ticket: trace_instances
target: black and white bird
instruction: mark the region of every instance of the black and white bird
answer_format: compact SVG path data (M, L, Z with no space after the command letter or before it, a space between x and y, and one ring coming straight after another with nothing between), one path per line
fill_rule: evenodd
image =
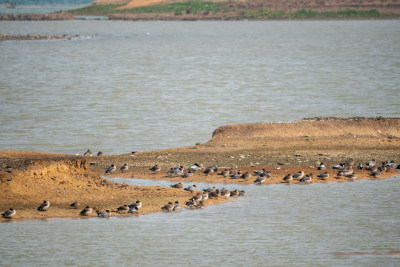
M124 172L128 171L129 167L129 166L126 162L120 169L120 171L124 173Z
M13 217L16 213L16 211L12 208L11 208L0 215L4 216L2 217L5 218L9 218Z
M86 206L80 213L80 216L87 216L92 212L92 208L90 206Z
M111 173L115 171L116 170L116 166L113 164L112 164L106 169L105 173Z
M37 210L40 211L47 211L50 205L50 202L45 200L46 201L42 201L44 202L39 206Z

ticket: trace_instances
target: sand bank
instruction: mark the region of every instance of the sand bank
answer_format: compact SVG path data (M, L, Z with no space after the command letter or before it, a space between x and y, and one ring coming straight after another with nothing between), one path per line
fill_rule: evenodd
M257 177L253 172L263 168L270 171L272 176L263 185L282 183L282 178L287 174L293 174L299 171L314 174L313 183L340 182L350 181L345 177L337 177L337 170L331 168L332 165L344 162L352 157L355 163L354 169L359 179L372 179L377 180L398 175L396 170L390 170L377 177L370 176L368 170L357 170L355 167L359 162L364 164L372 159L376 160L378 167L382 162L393 161L400 162L400 120L396 118L351 118L347 119L327 118L314 118L294 122L282 123L260 123L222 126L215 130L209 142L186 147L121 155L90 156L79 156L45 153L14 151L0 151L0 211L4 211L13 206L17 211L16 219L63 217L78 217L79 211L87 205L100 210L109 209L115 210L119 206L140 200L144 203L140 214L160 211L160 207L169 202L178 200L182 204L194 195L181 189L154 187L140 187L113 183L101 177L112 163L118 167L109 177L140 178L170 180L171 184L178 181L203 182L213 184L235 183L240 184L252 184ZM207 175L200 171L187 179L177 175L167 175L166 171L172 167L182 166L186 169L197 162L205 167L216 166L220 171L226 168L250 172L253 176L248 179L233 179L212 173ZM330 177L324 181L315 176L324 171L316 169L320 162L325 163ZM45 200L51 201L51 208L46 212L40 212L35 209ZM156 174L148 169L157 163L163 169ZM77 209L69 209L69 204L76 201L82 205ZM119 169L125 162L130 166L128 171L122 173ZM206 202L212 204L227 200L223 198ZM296 184L300 181L294 180L290 184Z

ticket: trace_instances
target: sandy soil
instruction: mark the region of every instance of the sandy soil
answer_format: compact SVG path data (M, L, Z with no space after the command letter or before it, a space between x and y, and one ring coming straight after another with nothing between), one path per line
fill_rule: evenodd
M315 118L289 123L260 123L222 126L214 131L212 139L208 142L187 147L120 155L90 156L80 156L18 151L0 151L0 211L4 211L12 207L18 211L15 219L62 217L77 217L80 210L87 205L102 210L107 208L113 210L122 205L141 200L143 204L140 214L160 211L160 207L169 202L178 200L184 204L193 194L181 189L154 187L147 188L116 184L100 177L111 164L116 164L117 170L110 177L157 179L169 180L172 184L178 181L203 182L214 184L226 183L251 184L257 177L253 171L264 168L271 172L272 176L263 185L282 183L282 178L287 174L294 174L300 170L314 174L313 183L340 182L350 181L345 177L336 178L337 170L331 169L331 165L345 162L350 158L354 159L355 164L365 163L374 158L379 166L384 161L392 161L400 162L400 118L353 118L347 119L325 118ZM207 175L200 171L188 178L167 175L166 171L171 167L182 166L186 168L197 162L205 167L216 166L220 171L225 168L251 172L252 176L249 180L224 178L214 173ZM359 179L380 179L397 176L397 170L390 170L376 178L369 175L370 171L353 168ZM324 162L331 177L326 180L316 179L317 174L324 172L316 169L320 162ZM52 202L49 211L40 213L36 209L44 199ZM163 169L156 174L148 169L157 163ZM82 205L77 209L71 209L68 205L77 200ZM126 162L130 167L124 174L118 169ZM220 198L216 200L208 200L207 205L228 200ZM298 184L295 179L291 184Z

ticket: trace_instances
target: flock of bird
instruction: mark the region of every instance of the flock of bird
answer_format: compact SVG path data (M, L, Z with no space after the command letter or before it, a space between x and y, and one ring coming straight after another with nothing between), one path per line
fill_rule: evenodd
M247 180L251 179L252 175L249 171L243 173L239 170L225 168L219 169L215 166L211 166L204 169L202 165L196 163L185 170L183 166L173 167L167 170L166 174L170 176L177 175L186 178L200 171L205 175L215 174L233 179L242 179ZM224 188L218 189L214 186L200 191L186 202L185 205L190 208L202 208L206 205L204 201L210 198L243 196L246 192L237 190L230 191ZM374 159L364 164L360 163L355 167L358 170L368 170L370 176L374 178L391 169L400 169L400 165L397 165L395 161L388 161L382 162L381 166L378 166L376 160ZM337 171L335 178L347 178L351 181L357 181L357 175L354 170L355 161L351 158L344 162L330 166ZM306 174L301 170L293 174L288 174L283 177L282 182L289 183L296 180L302 183L312 183L313 173ZM118 207L115 212L122 213L137 213L143 205L141 201L137 200L138 201ZM264 169L254 171L254 175L258 177L253 182L257 184L261 184L267 181L271 176L271 172ZM161 210L168 212L173 211L178 211L183 208L179 201L175 201L174 203L170 202L161 207ZM330 176L324 163L320 163L317 167L317 170L322 171L315 178L323 180L327 180ZM195 184L185 188L181 182L170 186L174 188L180 188L193 193L198 190ZM87 206L79 212L79 216L89 216L94 209L89 206ZM12 218L16 213L15 209L11 208L0 215L4 218ZM108 209L104 211L95 210L98 217L111 217L111 210ZM47 211L50 206L50 202L46 200L36 209L39 211ZM154 173L159 173L162 169L158 164L148 169ZM105 170L106 173L111 173L117 169L114 163ZM121 172L125 172L130 168L126 163L120 168ZM79 205L78 201L70 204L70 208L77 208ZM89 150L83 155L88 156L92 156L92 152ZM100 150L98 156L103 155Z
M205 201L208 199L215 199L221 197L227 198L232 197L244 196L246 191L237 189L230 191L224 188L220 189L216 188L215 186L211 186L200 191L184 203L188 208L195 209L200 209L205 207ZM173 202L175 203L169 202L160 208L161 210L167 212L175 211L179 211L183 209L183 206L177 201ZM184 188L184 186L181 182L171 185L172 188L182 189L189 192L194 193L192 192L198 191L196 185L191 185Z
M232 179L239 179L250 180L254 174L256 178L252 181L256 184L261 184L267 181L272 176L270 171L263 169L254 171L253 174L248 171L244 172L231 168L224 168L220 169L215 166L211 166L204 169L202 165L196 163L193 165L186 169L182 166L173 167L167 170L166 174L169 176L180 176L184 178L191 176L195 173L200 171L207 176L211 174L219 175L222 177L229 177ZM383 173L391 169L400 169L400 165L397 165L395 161L390 161L382 162L382 165L378 167L375 159L374 159L364 164L359 164L355 167L359 170L368 170L371 177L378 177ZM355 181L357 179L357 175L354 170L354 160L351 158L343 163L332 165L331 168L338 170L335 178L339 179L342 178L347 178L351 181ZM301 183L312 183L314 176L312 173L304 174L306 173L301 170L293 174L289 174L285 175L282 180L283 183L289 183L295 180L299 181ZM316 168L321 172L315 177L320 180L327 180L330 176L324 163L320 163ZM157 164L148 169L156 173L161 171L161 167Z
M121 206L116 209L116 212L123 213L135 213L139 212L139 210L143 205L141 201L137 200L136 202L133 202L127 205L125 205ZM110 209L106 209L105 211L96 210L97 216L102 218L111 217L111 211ZM4 216L2 217L10 219L16 214L16 210L12 208L11 208L0 215ZM48 211L50 206L50 202L46 200L44 200L37 209L39 211ZM91 206L87 206L79 212L80 217L81 216L88 216L93 212L93 208L89 207ZM74 208L75 209L79 207L79 203L78 202L74 202L69 205L70 208Z

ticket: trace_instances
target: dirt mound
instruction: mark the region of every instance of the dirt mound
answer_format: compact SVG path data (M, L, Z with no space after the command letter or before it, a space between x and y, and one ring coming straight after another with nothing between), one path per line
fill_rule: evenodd
M144 203L140 213L157 212L163 204L178 200L183 203L193 195L187 191L170 188L130 186L126 184L117 184L101 177L90 170L90 163L86 158L54 154L16 151L0 151L0 211L4 211L12 207L17 210L16 219L62 217L78 217L81 209L87 205L99 210L110 209L115 211L117 207L139 200ZM52 204L47 212L41 212L36 209L45 199ZM68 205L76 201L81 205L76 209L72 209Z
M384 137L391 139L400 138L400 119L396 118L372 118L357 117L353 118L311 118L293 122L273 123L261 123L245 124L229 125L220 127L215 130L209 143L228 143L237 142L235 143L257 144L274 141L285 140L295 140L300 138L318 140L318 139L327 140L327 139L334 140L350 138L352 139L357 138Z

